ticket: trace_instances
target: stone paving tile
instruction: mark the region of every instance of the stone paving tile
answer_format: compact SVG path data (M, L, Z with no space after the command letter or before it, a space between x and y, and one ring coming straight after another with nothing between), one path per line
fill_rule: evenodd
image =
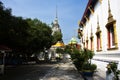
M50 71L47 75L45 75L43 79L40 80L84 80L80 74L81 73L78 73L75 69L73 64L71 63L67 63L63 64L65 63L61 63L57 65L56 66L56 67L51 70Z

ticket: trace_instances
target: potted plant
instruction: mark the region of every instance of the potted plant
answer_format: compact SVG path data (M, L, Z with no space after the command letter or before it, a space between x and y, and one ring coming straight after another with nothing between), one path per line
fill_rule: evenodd
M83 56L83 50L80 50L74 47L74 49L73 47L71 52L70 56L71 54L71 58L73 62L73 63L79 72L82 68L82 66L85 60Z
M92 57L93 59L94 53L94 52L90 50L86 49L78 49L75 47L74 47L69 48L71 47L67 48L68 49L65 48L67 52L68 50L71 56L71 58L77 70L82 74L84 75L82 76L92 76L95 71L97 67L97 65L96 64L92 64L91 61Z
M82 67L82 71L81 71L84 77L85 76L93 76L93 74L97 68L97 65L96 64L92 64L91 61L92 57L93 59L94 53L94 52L90 50L86 49L84 49L83 56L84 54L84 59L85 59Z
M92 64L86 63L83 65L82 71L82 75L85 76L93 76L94 73L97 67L96 64Z
M91 61L92 57L93 59L94 53L94 52L90 50L86 49L84 49L78 50L77 48L73 48L71 55L71 57L75 66L78 70L79 72L80 70L80 73L84 76L92 76L95 71L97 67L97 65L96 64L92 64Z

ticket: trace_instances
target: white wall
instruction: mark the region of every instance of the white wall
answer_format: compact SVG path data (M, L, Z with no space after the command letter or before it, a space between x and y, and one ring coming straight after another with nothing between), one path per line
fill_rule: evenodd
M99 19L99 25L102 32L102 37L101 35L102 39L102 54L103 52L105 53L109 53L113 51L108 51L107 48L107 31L106 27L105 27L108 21L108 0L102 0L102 3L101 3L98 1L96 5L94 10L94 14L91 14L89 20L90 21L87 21L85 26L84 29L84 36L85 40L88 34L89 45L88 43L89 47L88 47L90 50L90 41L91 27L92 25L92 29L94 38L94 51L96 52L97 45L96 38L96 33L95 35L97 28L97 15ZM120 7L119 9L120 1L120 0L110 0L110 4L111 12L113 16L113 17L116 21L116 27L117 33L118 45L120 49L120 16L119 18L120 14L119 15L120 11ZM120 50L119 48L116 52L118 53ZM99 51L98 53L100 53Z

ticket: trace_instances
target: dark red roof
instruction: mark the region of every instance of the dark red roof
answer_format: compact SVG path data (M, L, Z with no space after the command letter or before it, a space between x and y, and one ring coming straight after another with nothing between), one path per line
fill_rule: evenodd
M98 0L89 0L85 10L81 20L79 26L83 23L81 22L85 23L86 21L87 20L83 17L85 16L89 17L90 15L91 14L89 9L88 8L90 5L93 9L95 5L97 1Z
M12 50L8 47L4 45L0 45L0 50L9 51L10 51Z

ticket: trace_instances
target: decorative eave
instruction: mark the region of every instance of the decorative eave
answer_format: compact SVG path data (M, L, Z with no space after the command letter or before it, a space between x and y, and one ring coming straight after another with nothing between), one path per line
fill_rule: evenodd
M90 6L88 8L92 14L94 13L94 9Z
M86 16L83 17L87 20L85 21L89 21L89 18Z
M83 26L84 28L83 24L85 24L88 18L89 21L89 16L94 13L94 8L96 4L98 1L99 0L89 0L89 1L86 8L82 18L79 24L79 26Z

